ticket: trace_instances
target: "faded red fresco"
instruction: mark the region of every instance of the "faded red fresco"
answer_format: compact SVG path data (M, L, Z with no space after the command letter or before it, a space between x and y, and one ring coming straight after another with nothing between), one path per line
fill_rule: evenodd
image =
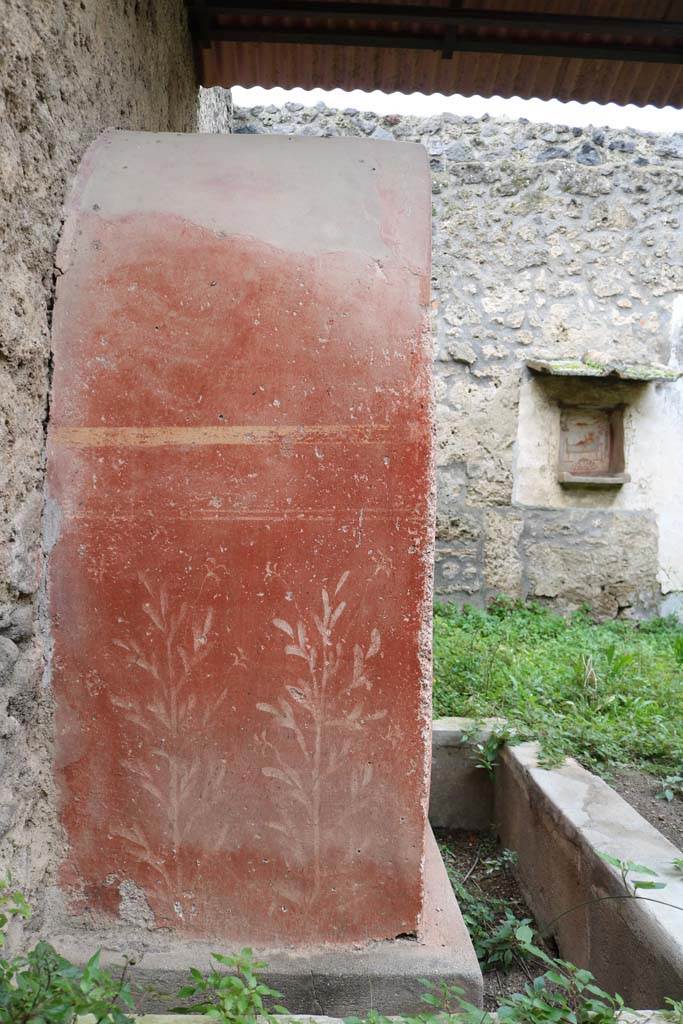
M115 133L94 146L81 171L62 242L54 335L54 380L49 433L49 515L55 539L48 568L53 642L52 680L57 702L57 775L69 851L60 877L74 907L116 917L124 882L143 890L157 926L251 943L348 942L415 932L420 911L428 759L431 508L431 379L425 318L429 281L429 186L425 158L409 147L338 140L332 170L318 188L329 190L330 243L288 248L263 230L231 232L232 212L257 201L267 222L272 195L253 192L251 176L225 184L237 153L257 177L280 150L263 150L250 139L214 138L209 151L203 138ZM367 159L366 186L373 201L336 205L334 176ZM203 188L216 204L219 225L189 217L179 198L203 175ZM309 164L324 141L303 139L277 195L300 191L296 155ZM164 199L140 198L140 177L128 174L130 149ZM353 244L354 218L366 237L369 218L382 256ZM173 182L165 175L170 141L178 142ZM403 154L400 176L391 167L393 152ZM334 224L344 220L341 245Z

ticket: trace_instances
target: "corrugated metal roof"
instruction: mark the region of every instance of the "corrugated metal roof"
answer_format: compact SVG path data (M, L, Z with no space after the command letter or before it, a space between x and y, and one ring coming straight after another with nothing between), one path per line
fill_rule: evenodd
M313 87L494 96L665 105L683 106L683 21L683 0L465 0L461 3L439 0L418 4L404 0L377 0L363 3L328 0L240 3L236 0L188 0L202 85Z

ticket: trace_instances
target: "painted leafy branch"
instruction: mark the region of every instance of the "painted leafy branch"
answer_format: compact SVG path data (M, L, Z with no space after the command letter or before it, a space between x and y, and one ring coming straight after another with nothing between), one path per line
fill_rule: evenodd
M321 609L292 625L285 618L275 618L272 623L287 637L284 649L286 655L303 663L294 681L286 681L275 703L258 703L258 709L271 717L278 728L292 734L298 751L295 761L284 757L279 746L263 732L260 745L273 762L262 768L263 775L284 785L287 801L281 808L279 820L268 823L269 827L287 837L289 849L296 849L300 862L312 864L312 884L304 901L309 907L317 899L326 870L324 862L324 800L333 777L343 772L348 778L346 807L337 808L335 821L338 825L359 812L369 795L373 772L372 765L366 762L349 770L357 740L369 723L386 717L386 710L370 712L366 708L366 699L373 687L368 664L380 653L381 639L377 628L371 629L367 647L355 642L350 659L347 655L348 641L342 630L347 603L340 595L350 575L344 571L331 597L327 589L321 590Z
M127 665L145 677L145 685L122 696L110 692L110 701L124 717L129 726L141 736L141 754L130 758L128 768L140 791L151 798L162 842L152 842L143 826L138 823L119 829L118 834L127 841L132 857L157 873L178 914L180 894L192 887L182 875L180 853L184 842L193 835L199 815L204 815L226 781L227 765L216 760L202 743L188 746L187 736L205 729L227 696L227 689L217 698L203 700L197 690L196 671L209 653L214 610L191 611L186 601L178 607L171 606L165 587L156 592L145 575L140 573L139 579L146 594L142 609L152 626L143 644L131 636L113 643L128 656ZM225 838L226 826L214 832L214 846L219 847Z

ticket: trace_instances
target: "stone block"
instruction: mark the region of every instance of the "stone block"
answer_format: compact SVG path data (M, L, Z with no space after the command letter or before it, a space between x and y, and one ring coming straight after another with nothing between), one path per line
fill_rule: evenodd
M8 637L0 636L0 684L5 684L11 679L12 673L16 662L19 656L19 649L15 643Z
M657 521L651 512L566 509L559 511L527 510L520 545L530 598L552 601L560 607L575 608L586 602L598 616L609 617L656 608L658 591L657 574ZM640 541L635 545L631 539L637 535Z
M438 597L451 600L468 600L480 591L482 585L481 568L481 544L479 540L464 537L445 541L437 540L436 548L435 592ZM457 518L452 521L457 523Z
M504 595L515 598L524 597L524 586L523 565L519 547L524 525L524 518L522 513L512 509L489 509L485 511L484 524L485 531L484 550L484 567L486 588L493 596Z
M436 529L439 539L451 539L460 535L463 529L462 518L462 506L466 496L467 480L466 464L462 463L455 463L443 468L438 476L437 492Z

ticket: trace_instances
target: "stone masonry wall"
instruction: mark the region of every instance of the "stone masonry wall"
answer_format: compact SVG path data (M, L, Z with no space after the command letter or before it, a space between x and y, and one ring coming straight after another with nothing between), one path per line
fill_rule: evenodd
M428 151L433 175L433 293L439 480L436 591L441 598L482 604L499 593L535 599L568 610L587 601L600 616L637 615L676 609L683 586L683 389L681 384L607 385L607 401L624 400L627 465L632 481L617 490L567 491L557 484L558 398L524 367L527 357L579 358L588 353L599 359L676 365L683 353L678 334L683 316L674 314L675 295L683 287L679 219L683 139L625 131L571 128L448 115L421 119L297 105L232 110L228 93L204 91L202 130L360 136L422 143ZM582 402L581 385L567 385L569 394Z
M0 239L0 407L0 737L0 878L8 869L31 896L54 868L59 837L51 779L51 700L41 683L45 653L40 622L42 496L45 422L47 417L50 361L49 331L54 277L54 257L64 196L81 156L94 137L106 127L158 130L193 130L196 122L196 83L183 0L0 0Z

